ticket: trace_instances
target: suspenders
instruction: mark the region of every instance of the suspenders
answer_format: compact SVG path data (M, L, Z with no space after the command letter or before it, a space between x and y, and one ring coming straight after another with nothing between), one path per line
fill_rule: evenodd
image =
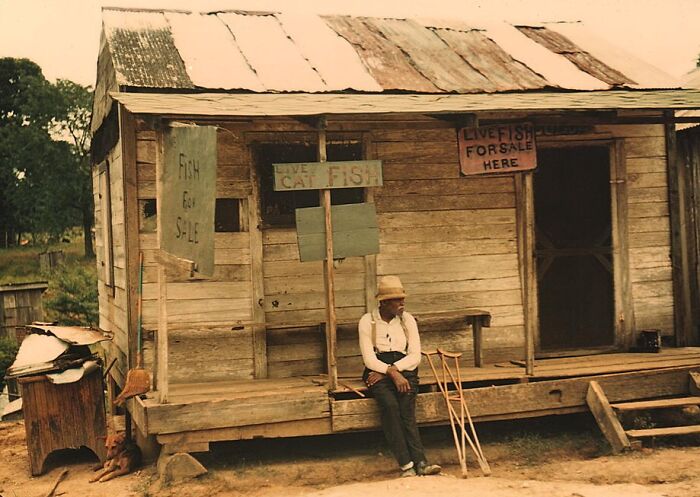
M377 343L377 330L376 319L375 314L376 310L374 310L370 313L371 323L371 333L372 343L375 353L379 352L378 351L376 343ZM408 331L402 314L399 318L401 326L404 332L406 339L406 347L403 353L407 353L408 349Z

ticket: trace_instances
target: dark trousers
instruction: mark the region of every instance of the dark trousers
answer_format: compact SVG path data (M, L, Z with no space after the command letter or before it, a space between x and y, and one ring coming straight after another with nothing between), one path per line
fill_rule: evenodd
M377 401L380 407L383 432L392 451L400 466L404 466L412 461L416 463L426 460L416 421L416 400L419 382L417 369L413 371L402 371L403 376L409 381L411 391L404 393L398 393L393 381L387 376L368 389L372 395ZM398 357L381 357L386 354L398 354L396 353L381 353L376 356L384 362L391 364L404 355L402 354ZM370 372L366 370L365 377Z

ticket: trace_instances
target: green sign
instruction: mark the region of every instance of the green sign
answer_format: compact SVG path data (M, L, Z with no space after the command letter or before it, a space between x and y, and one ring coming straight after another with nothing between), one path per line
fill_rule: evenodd
M358 161L321 162L303 163L274 163L274 191L283 191L306 190L382 186L382 164L380 160L364 160Z
M335 259L379 253L379 232L377 224L375 204L371 203L335 205L331 208L333 251ZM301 262L320 260L324 260L326 255L325 228L325 215L323 207L296 209L296 220L298 243Z
M160 197L157 214L161 217L160 248L175 256L193 261L197 272L211 276L214 271L214 223L217 156L217 143L216 128L209 126L189 126L169 129L165 135L164 158L160 183Z

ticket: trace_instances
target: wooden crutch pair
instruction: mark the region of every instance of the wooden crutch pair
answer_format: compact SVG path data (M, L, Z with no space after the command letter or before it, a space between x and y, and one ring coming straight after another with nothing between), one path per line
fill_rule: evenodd
M462 387L459 360L462 354L444 351L439 348L434 352L423 352L427 359L447 406L451 427L463 477L467 477L466 454L466 444L468 443L476 458L482 472L486 476L491 475L491 469L483 453L464 395ZM442 377L439 376L432 360L432 355L439 355L442 367ZM449 358L454 359L456 377L448 363ZM456 391L451 393L448 389L449 382L454 385ZM452 402L458 402L460 406L459 416ZM469 425L470 435L465 424L465 415ZM460 429L460 435L457 434L457 424Z

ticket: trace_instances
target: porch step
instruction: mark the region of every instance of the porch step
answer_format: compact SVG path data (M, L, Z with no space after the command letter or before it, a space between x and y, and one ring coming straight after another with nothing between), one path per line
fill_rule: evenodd
M605 393L597 381L590 381L586 401L602 432L610 444L614 453L641 447L640 438L680 435L700 434L700 425L691 425L661 428L624 430L617 414L627 411L649 410L667 408L680 408L691 406L700 405L700 373L694 371L689 373L688 384L688 396L679 398L665 398L641 401L621 402L610 404Z
M687 425L689 426L684 426L648 429L628 430L625 432L629 437L638 438L642 438L658 436L668 436L679 435L696 434L700 433L700 425Z
M662 399L642 401L628 402L611 404L611 407L617 411L624 411L645 410L667 408L692 406L693 405L700 405L700 396L690 396L692 397L674 398Z

